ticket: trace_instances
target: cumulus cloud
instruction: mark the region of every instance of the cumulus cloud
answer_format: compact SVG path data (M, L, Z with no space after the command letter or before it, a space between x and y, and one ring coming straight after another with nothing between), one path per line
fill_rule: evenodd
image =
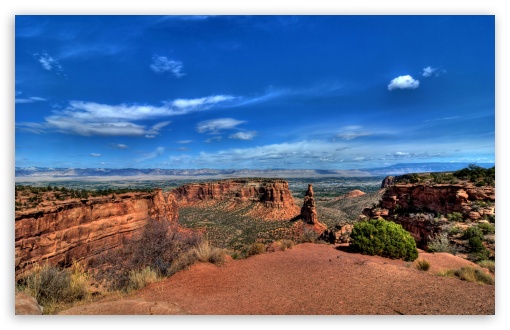
M95 153L90 153L89 155L94 157L98 157L102 155L101 154Z
M182 72L183 66L182 62L170 59L165 56L158 56L156 55L152 57L152 62L150 68L155 72L160 74L162 73L169 72L178 79L186 74Z
M425 68L423 68L422 76L427 77L429 77L433 75L439 75L438 70L437 68L433 68L429 66Z
M229 138L234 139L247 140L251 140L256 136L257 132L253 131L249 131L245 132L240 132L230 135Z
M414 79L410 75L406 75L404 76L400 76L391 80L390 84L388 86L388 90L393 91L391 90L398 89L415 89L419 87L419 81Z
M247 121L242 121L231 118L221 118L219 119L210 120L199 122L197 125L197 130L199 133L203 133L218 134L220 130L229 129L233 129L237 126Z

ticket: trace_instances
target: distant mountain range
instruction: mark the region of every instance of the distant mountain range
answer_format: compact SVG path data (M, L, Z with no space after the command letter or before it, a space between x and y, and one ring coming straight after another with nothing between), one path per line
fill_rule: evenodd
M400 175L408 173L441 172L455 171L466 167L471 163L403 163L380 168L341 170L299 170L279 169L257 170L244 169L232 170L210 169L148 169L126 168L113 169L109 168L75 168L19 167L15 167L15 177L19 179L24 178L69 178L92 177L109 177L113 176L132 177L187 177L217 178L236 177L265 177L288 178L315 177L355 177ZM476 165L487 168L495 166L495 163L477 163Z

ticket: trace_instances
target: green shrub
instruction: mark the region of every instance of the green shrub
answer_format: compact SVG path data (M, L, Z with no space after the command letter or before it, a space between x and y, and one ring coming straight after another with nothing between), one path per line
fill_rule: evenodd
M430 267L430 263L426 260L422 259L418 259L416 262L416 267L418 270L427 271Z
M462 237L464 239L469 239L474 237L478 237L481 241L483 238L483 234L481 230L477 227L475 226L471 226L473 227L469 227L464 233Z
M393 222L380 219L374 219L367 221L362 221L355 224L350 236L352 241L351 246L354 250L364 254L373 255L377 255L394 259L403 259L407 261L414 261L418 256L418 252L416 247L416 243L412 236L398 224Z
M482 231L483 234L494 234L495 232L495 226L489 223L488 223L483 222L478 224L478 228Z
M446 216L449 221L455 222L459 222L464 221L462 213L458 212L454 212L447 214L447 216Z

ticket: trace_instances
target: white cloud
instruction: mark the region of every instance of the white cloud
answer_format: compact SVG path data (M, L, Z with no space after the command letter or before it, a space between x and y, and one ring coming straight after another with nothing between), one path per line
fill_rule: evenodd
M219 142L220 141L224 138L221 136L214 136L216 137L212 137L204 141L206 143L211 143L215 141Z
M146 133L145 138L155 138L155 135L151 134L147 134Z
M59 73L63 72L63 69L59 62L49 55L50 54L44 53L40 54L38 53L34 53L33 55L36 60L42 65L43 69L47 70L48 71L57 71L57 73Z
M211 96L193 99L177 99L173 101L167 103L167 105L172 107L177 114L179 111L186 112L192 110L205 109L222 102L229 101L236 99L236 97L228 95L214 95Z
M433 68L429 66L425 68L423 68L422 76L427 77L429 77L435 74L438 75L438 73L436 73L438 69L437 68Z
M38 97L32 97L28 98L17 98L15 99L15 103L22 104L27 103L31 103L47 101L46 99Z
M182 144L188 144L193 142L193 140L180 140L178 141L177 142L177 143Z
M349 125L351 126L346 126L341 129L343 132L336 134L336 137L340 138L344 140L351 140L359 137L368 136L372 135L372 133L364 131L361 130L363 126L353 125Z
M142 157L136 160L136 162L141 162L146 160L155 158L163 154L165 150L165 147L157 147L153 152L146 154Z
M101 154L95 153L90 153L89 155L94 157L98 157L102 155Z
M127 145L123 144L112 144L112 147L119 149L125 149L130 148Z
M399 89L415 89L419 87L419 81L414 79L410 75L406 75L404 76L400 76L396 78L393 79L388 86L388 90Z
M247 140L251 140L256 136L257 132L253 131L249 131L245 132L240 132L230 135L229 138L234 139Z
M178 99L172 102L167 102L164 106L140 105L129 105L125 104L115 105L102 104L93 102L71 101L65 109L53 111L54 115L46 117L43 123L18 123L17 128L35 132L34 128L41 130L57 130L58 132L88 136L95 135L144 136L151 138L159 134L162 129L172 122L168 121L159 122L150 127L135 123L136 121L147 120L186 114L195 111L203 111L235 97L227 95L215 95L196 99ZM41 98L37 98L33 101L41 101Z
M222 118L218 119L203 121L197 124L197 131L201 133L205 133L205 132L213 134L218 134L220 130L227 129L233 129L237 126L247 121L242 121L230 118Z
M155 73L160 73L171 72L176 78L180 78L186 74L182 72L183 66L182 62L170 59L165 56L158 56L154 55L152 59L152 63L151 63L150 67Z

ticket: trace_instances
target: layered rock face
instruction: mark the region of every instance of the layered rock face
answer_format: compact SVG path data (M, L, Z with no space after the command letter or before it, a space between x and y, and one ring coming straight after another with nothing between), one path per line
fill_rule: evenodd
M288 182L284 180L274 179L233 179L231 180L222 180L214 182L199 183L187 184L175 189L172 191L179 205L186 206L209 200L217 201L228 200L235 200L240 202L249 201L261 202L267 207L278 208L282 208L294 205L294 200L288 186Z
M229 206L226 208L231 210L241 205L253 204L253 206L247 215L268 220L288 220L300 214L299 208L295 203L287 181L278 179L228 179L211 182L187 184L175 189L171 191L180 207L188 207L192 206L205 207L216 205L223 202Z
M160 190L150 193L129 193L113 196L95 197L80 200L76 199L60 202L50 207L29 209L15 214L15 270L17 276L25 270L30 269L33 263L47 261L52 265L67 265L74 259L87 263L93 259L100 257L109 251L123 248L139 234L150 217L163 221L176 221L178 217L177 204L172 194L165 194Z
M387 188L378 206L374 208L364 209L363 214L369 217L378 217L387 218L401 224L406 230L410 232L418 243L425 243L428 237L440 231L441 222L434 215L446 215L457 211L462 214L464 221L476 221L485 216L495 215L495 188L488 186L477 187L471 183L467 182L456 184L400 184L394 182L394 177L386 177L381 186Z

